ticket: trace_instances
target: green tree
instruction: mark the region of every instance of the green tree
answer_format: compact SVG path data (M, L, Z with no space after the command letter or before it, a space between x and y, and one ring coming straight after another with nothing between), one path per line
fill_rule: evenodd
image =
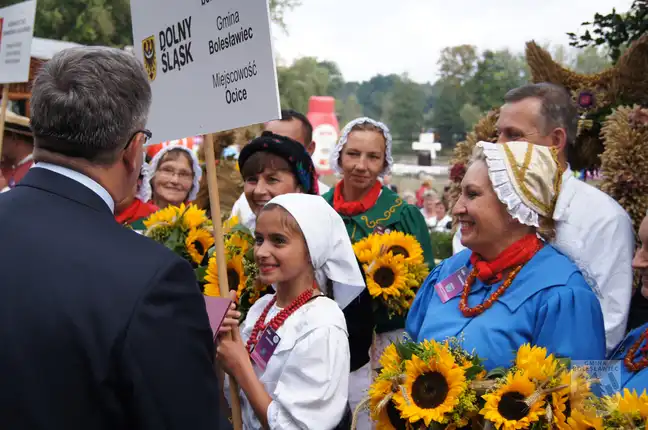
M482 112L479 107L476 106L469 103L465 103L459 111L459 115L463 121L465 130L470 130L479 120L482 116Z
M593 21L581 24L585 28L585 32L580 35L572 32L568 34L572 46L582 48L590 46L602 46L607 47L611 60L616 63L623 51L629 44L648 32L648 0L634 0L629 11L624 14L618 14L614 8L610 13L603 15L596 12Z
M328 93L329 81L329 70L321 65L314 57L303 57L298 59L289 67L277 67L278 83L282 108L288 108L297 110L305 113L308 109L308 102L311 96L318 95L325 95Z
M437 83L441 89L436 105L433 111L431 122L439 141L446 146L456 143L464 138L467 130L465 123L460 114L462 108L468 102L465 90L453 79L448 80L442 80Z
M324 68L328 71L329 79L329 84L327 90L327 95L332 96L338 98L345 98L341 91L343 91L345 82L341 72L338 66L335 62L329 61L321 61L317 64Z
M478 56L476 47L471 45L461 45L459 46L447 47L442 50L438 63L439 69L439 74L442 79L455 79L461 85L467 82L471 77L474 71Z
M342 127L349 122L354 119L363 116L362 106L359 103L356 96L352 94L343 100L339 99L336 99L336 105L338 120L340 124L340 127Z
M389 125L395 140L401 140L406 144L410 144L413 135L418 135L423 125L423 116L425 104L425 95L422 93L418 84L410 80L407 75L403 75L400 79L396 81L393 88L386 99L386 102L383 114L384 119Z
M563 45L547 45L542 47L549 52L554 60L565 67L581 74L592 74L597 73L611 66L612 63L608 56L606 49L602 47L590 46L581 49Z
M383 108L385 105L385 98L388 97L396 82L400 80L399 76L395 74L389 75L376 75L369 80L361 83L358 88L356 94L358 101L362 106L364 114L372 118L380 120L384 119Z
M38 0L35 20L34 33L36 37L67 41L90 45L100 45L122 47L126 45L132 45L132 29L129 0ZM270 9L272 20L281 27L285 29L284 17L286 12L300 4L299 0L269 0ZM0 7L8 6L25 0L0 0Z
M487 50L477 62L476 71L466 84L467 91L470 96L472 107L476 107L484 113L495 107L500 106L506 93L511 89L518 87L528 82L529 78L529 72L524 58L520 55L515 55L507 50L493 51Z
M575 61L573 63L573 70L579 73L586 74L593 74L598 73L612 66L612 63L604 49L593 46L589 46L580 50L576 55Z

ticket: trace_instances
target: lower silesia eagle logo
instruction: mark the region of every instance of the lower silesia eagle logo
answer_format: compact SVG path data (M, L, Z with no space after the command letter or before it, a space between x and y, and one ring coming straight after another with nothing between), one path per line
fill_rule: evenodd
M154 81L156 77L157 71L157 62L155 44L155 36L150 36L142 41L142 45L144 64L146 71L150 81Z

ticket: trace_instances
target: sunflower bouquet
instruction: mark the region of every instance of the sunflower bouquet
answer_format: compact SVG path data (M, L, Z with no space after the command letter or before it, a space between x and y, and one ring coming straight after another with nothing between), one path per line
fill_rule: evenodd
M596 424L590 426L596 430L610 430L614 429L629 430L648 430L648 395L645 389L640 396L636 391L624 389L623 393L617 393L613 396L607 396L602 399L603 406L602 413L604 417L601 424L600 420Z
M596 400L590 389L592 382L585 367L570 367L568 361L557 359L552 355L548 355L545 348L525 344L521 346L517 352L514 364L510 369L495 369L488 375L496 375L494 384L482 398L485 402L480 412L484 419L497 429L507 430L530 429L558 429L562 430L600 428L601 420L597 415Z
M146 229L144 235L162 244L190 262L196 268L207 265L208 252L215 242L211 230L212 226L211 222L207 217L205 211L192 204L186 206L182 204L178 206L169 206L152 214L143 222Z
M225 255L229 290L237 290L236 300L243 319L251 306L262 296L270 292L270 287L262 284L258 281L258 268L254 260L253 254L254 238L250 230L240 224L237 217L233 217L223 223ZM220 292L218 280L218 269L215 255L211 255L204 273L204 294L210 296L220 296Z
M479 413L478 395L474 386L484 379L486 372L479 357L469 353L461 347L461 342L457 339L449 339L443 342L429 341L418 343L408 340L388 346L380 359L381 367L369 390L369 396L363 405L368 404L371 417L376 423L378 430L403 429L453 429L466 428Z
M429 270L424 260L422 247L414 236L400 232L394 231L382 234L374 233L353 245L355 254L365 270L368 290L373 298L382 302L388 310L390 317L394 315L404 315L411 306L416 291L428 275Z

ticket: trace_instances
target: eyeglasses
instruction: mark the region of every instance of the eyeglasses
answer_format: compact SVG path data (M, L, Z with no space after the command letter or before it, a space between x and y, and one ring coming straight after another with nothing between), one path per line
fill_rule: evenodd
M131 143L139 133L144 134L145 137L143 146L147 146L148 142L152 137L152 133L150 130L146 129L142 129L134 132L129 139L124 149L125 150L129 147Z
M156 171L156 175L159 175L167 179L171 179L175 176L186 182L193 180L193 173L185 170L176 170L170 167L163 166Z

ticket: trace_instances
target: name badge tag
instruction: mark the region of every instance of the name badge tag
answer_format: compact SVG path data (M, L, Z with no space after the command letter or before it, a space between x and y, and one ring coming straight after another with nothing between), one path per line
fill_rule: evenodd
M266 327L259 340L250 355L252 359L259 367L263 371L265 371L268 362L272 356L277 346L280 341L280 337L276 333L271 327Z
M463 290L464 283L470 272L468 268L464 266L448 277L435 285L435 289L442 302L445 303L460 294Z

